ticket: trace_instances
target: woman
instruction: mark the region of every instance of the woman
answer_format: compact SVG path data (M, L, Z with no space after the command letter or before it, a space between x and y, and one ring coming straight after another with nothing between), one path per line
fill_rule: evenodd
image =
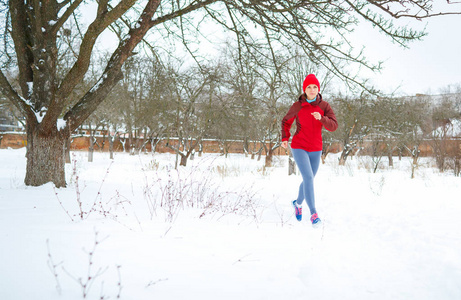
M336 131L338 124L334 112L329 104L325 101L323 101L320 93L320 83L314 74L309 74L305 79L303 83L303 94L299 97L298 101L293 104L285 116L282 121L282 142L281 146L286 149L288 146L288 141L290 137L290 128L295 119L297 128L291 143L292 153L299 170L300 170L303 180L299 188L298 198L293 203L296 217L298 221L302 221L302 204L305 199L310 211L311 217L310 219L313 226L318 226L321 221L318 215L315 207L314 186L314 178L319 167L323 144L321 132L323 126L330 131Z

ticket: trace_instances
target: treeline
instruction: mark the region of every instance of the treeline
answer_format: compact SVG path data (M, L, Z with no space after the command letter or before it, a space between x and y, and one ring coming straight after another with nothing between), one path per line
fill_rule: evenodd
M332 77L328 72L306 63L308 59L300 53L293 55L274 53L273 57L250 52L242 53L228 45L217 58L191 63L172 56L163 59L156 55L134 55L123 66L124 77L112 91L107 98L73 135L83 131L90 133L90 161L96 142L95 133L102 130L109 133L108 140L111 152L117 138L123 145L125 151L134 154L143 150L148 142L153 152L157 143L163 141L181 157L181 165L185 165L192 153L201 151L201 140L212 139L219 141L223 154L227 154L233 140L243 141L245 152L252 155L265 154L267 167L271 165L273 152L280 146L280 120L301 92L302 81L307 73L316 73L321 80L321 91L325 99L331 104L337 115L339 127L335 133L324 132L324 157L329 153L332 146L340 144L341 152L339 164L343 165L350 156L362 153L373 157L375 172L382 158L387 156L391 166L395 155L411 156L416 169L422 141L431 141L432 152L440 170L452 169L458 176L460 172L460 148L446 142L461 137L455 126L461 121L461 87L449 87L438 96L420 95L409 97L381 96L371 88L353 92L346 96L333 89ZM101 55L100 63L95 59L90 74L71 97L79 99L78 90L83 93L100 78L105 55ZM167 143L173 137L175 142Z
M125 65L125 77L110 95L110 105L103 104L84 124L90 130L109 129L112 135L110 140L122 139L127 152L136 153L142 150L146 143L152 143L152 150L159 141L178 137L179 143L167 144L181 156L183 166L194 151L200 151L201 139L214 139L220 142L223 154L227 153L232 140L244 140L244 152L254 155L264 153L266 157L266 165L270 166L273 152L280 146L280 120L299 95L301 83L306 73L317 72L326 79L322 84L322 91L328 91L324 98L331 103L337 115L340 125L337 131L332 133L324 131L324 157L328 154L331 146L340 143L342 151L339 164L344 164L349 156L360 153L372 156L376 170L384 156L392 167L394 155L412 156L415 169L420 153L421 142L429 140L437 165L441 171L452 169L458 176L460 172L460 149L449 145L447 141L461 137L457 126L461 119L461 87L448 87L440 96L420 95L408 97L381 96L377 93L363 91L357 96L346 96L333 92L328 93L329 85L328 74L324 74L319 70L303 68L302 57L284 58L285 63L278 67L261 61L255 62L253 56L242 57L237 53L228 53L225 57L207 64L185 66L183 62L177 60L164 63L157 59L133 58Z
M411 156L413 160L412 177L417 166L423 142L430 145L436 164L440 171L453 170L456 176L460 176L461 166L461 87L448 87L441 95L417 95L409 97L385 97L372 95L364 93L358 97L345 97L337 96L330 100L340 121L338 130L333 133L324 133L324 156L328 154L329 145L339 141L343 148L339 161L339 165L343 165L349 156L360 153L371 156L374 163L374 171L376 171L383 157L388 157L389 166L393 166L393 156Z
M155 149L156 143L174 138L180 143L167 143L168 147L181 155L181 164L185 165L187 160L194 151L200 151L202 139L213 139L219 141L224 155L234 139L244 141L244 151L251 155L264 153L269 166L274 152L280 145L280 120L299 95L306 72L316 72L313 68L308 69L306 63L300 63L301 55L287 56L277 54L275 59L255 53L241 53L229 45L217 59L191 63L170 56L163 60L156 56L132 56L123 67L124 77L109 95L105 102L84 122L81 128L92 134L100 130L110 131L109 143L110 147L115 139L119 139L127 152L137 153L145 148L146 143L151 143L151 149ZM87 81L96 81L97 73L94 78Z

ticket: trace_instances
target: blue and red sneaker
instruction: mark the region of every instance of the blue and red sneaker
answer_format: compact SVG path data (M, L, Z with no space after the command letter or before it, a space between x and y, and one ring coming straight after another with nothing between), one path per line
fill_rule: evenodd
M302 219L302 207L297 207L296 203L297 201L298 200L294 200L293 203L292 203L295 210L296 219L299 221L303 220Z
M310 219L313 227L318 227L320 225L321 221L321 219L319 218L317 213L313 213L315 214L312 214Z

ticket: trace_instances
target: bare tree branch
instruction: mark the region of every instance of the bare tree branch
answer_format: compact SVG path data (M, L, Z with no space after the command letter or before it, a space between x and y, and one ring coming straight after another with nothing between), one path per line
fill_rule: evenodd
M30 105L28 105L24 99L12 88L8 80L5 76L3 72L3 71L0 70L0 93L2 94L9 99L12 104L25 116L27 116L32 120L36 119Z
M83 0L76 0L71 3L71 4L61 17L53 24L55 25L49 24L53 26L51 26L51 30L50 30L52 34L56 35L59 30L73 13L76 10ZM71 0L66 0L61 3L59 10L67 5Z
M107 1L101 1L98 7L98 14L94 21L90 25L82 41L79 53L80 53L78 58L74 65L62 82L58 89L56 99L60 101L68 96L74 87L79 83L86 73L89 65L92 51L97 38L107 27L122 16L128 9L132 7L136 0L122 0L115 8L110 11L107 11Z

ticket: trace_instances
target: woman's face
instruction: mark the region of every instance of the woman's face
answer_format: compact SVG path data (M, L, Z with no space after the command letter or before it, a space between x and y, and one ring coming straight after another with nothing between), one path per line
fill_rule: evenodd
M318 86L314 84L311 84L306 87L305 91L308 100L312 100L317 96L318 92Z

